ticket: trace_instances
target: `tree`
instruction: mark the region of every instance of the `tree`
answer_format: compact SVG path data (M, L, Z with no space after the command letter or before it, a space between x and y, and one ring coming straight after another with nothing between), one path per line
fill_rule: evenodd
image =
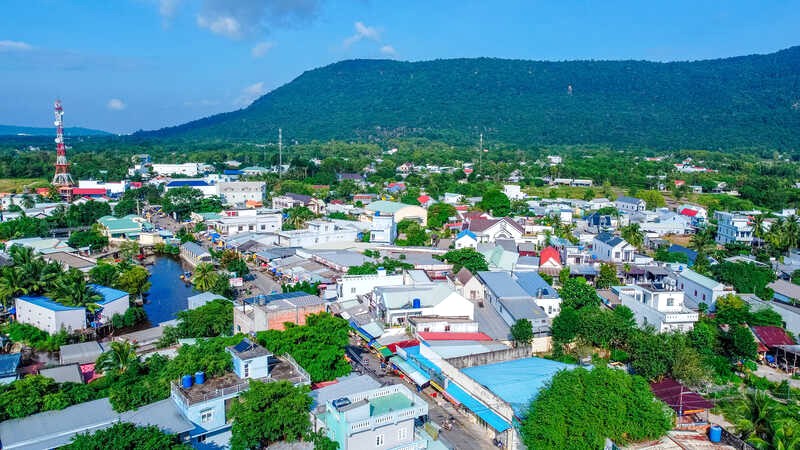
M95 366L96 370L101 373L113 372L120 373L126 372L130 367L138 362L138 356L136 352L137 344L126 341L122 342L116 341L112 341L110 345L110 350L100 355L97 360Z
M518 319L511 328L511 334L515 344L523 344L527 345L531 343L533 339L533 330L531 322L527 319Z
M666 433L673 426L673 414L662 402L655 400L648 384L642 377L628 375L624 372L603 367L597 367L592 370L580 368L558 372L540 392L530 405L521 428L523 442L529 449L553 449L592 450L603 447L606 437L621 445L649 439L657 439Z
M697 231L692 237L688 246L698 252L698 255L694 263L697 264L697 260L701 259L701 254L706 255L712 250L716 248L716 231L715 227L709 225Z
M776 279L775 273L770 266L757 265L754 263L735 263L726 261L713 266L711 270L718 281L732 285L737 292L749 293L753 293L762 298L772 298L772 290L765 286Z
M102 301L103 297L92 288L86 281L82 272L73 268L64 273L60 278L56 280L49 295L56 301L66 306L84 307L91 312L99 308L97 302Z
M297 388L287 381L280 381L267 383L251 380L249 389L241 394L238 402L234 402L229 416L233 419L231 449L238 450L264 448L278 441L294 442L300 440L307 433L310 426L309 412L312 399L308 396L306 387Z
M480 204L481 208L489 212L496 217L500 217L507 216L510 212L511 203L508 197L503 192L496 190L490 190L485 193Z
M440 202L432 205L428 208L427 223L428 228L432 230L439 230L448 222L449 218L456 215L456 210L454 206L447 203Z
M750 305L740 297L734 294L729 294L719 297L716 301L716 314L715 318L718 323L723 324L731 324L731 325L747 323L750 317Z
M162 204L162 211L168 214L172 214L180 221L187 217L203 199L203 192L197 189L186 186L184 187L174 188L165 193Z
M149 276L149 272L144 267L136 265L132 265L120 274L117 281L117 287L120 289L138 297L140 297L151 288L151 284L148 280Z
M215 299L198 308L177 312L177 319L180 321L177 327L180 338L194 338L211 337L230 334L233 328L233 303L226 299Z
M484 255L476 251L474 248L465 248L449 251L442 256L442 259L447 262L453 264L453 273L457 273L462 267L466 267L472 274L482 271L488 270L488 263L487 263Z
M552 336L554 343L557 343L563 346L573 341L577 335L580 317L578 311L571 307L562 305L562 307L558 315L553 320L552 327Z
M403 234L405 235L405 239L397 239L395 243L401 246L425 246L428 240L428 236L424 228L422 227L416 222L408 220L404 220L399 223L407 222L403 228ZM398 231L400 231L400 224L398 224Z
M708 379L708 372L702 361L699 353L694 348L687 346L680 346L675 353L670 372L673 378L689 386L700 386Z
M758 345L751 331L747 326L739 325L731 325L730 331L724 335L723 345L729 356L738 359L746 359L755 360L757 356Z
M70 236L68 242L69 245L74 248L78 248L89 247L91 251L98 251L108 246L108 238L96 230L91 230L87 231L81 231L73 232Z
M204 292L209 291L214 284L215 283L216 271L214 267L211 263L200 263L195 268L191 279L194 286L197 290Z
M601 264L599 275L595 282L596 289L606 289L612 286L619 284L619 279L617 276L617 269L615 265L607 263Z
M286 218L283 223L283 230L296 230L301 229L305 226L306 222L314 218L315 216L313 212L308 208L304 206L296 206L285 210Z
M652 332L638 331L633 336L629 344L632 358L631 365L637 375L641 376L648 380L657 380L669 372L674 356L670 345L665 345L664 339L664 335L658 335Z
M124 260L129 260L140 253L140 248L138 242L134 241L125 241L120 244L119 249L120 256Z
M639 223L632 223L628 225L623 227L622 227L620 231L623 238L630 244L638 249L640 249L644 243L644 234L640 228Z
M653 190L648 190L639 193L640 198L646 201L648 209L654 209L666 206L665 200L663 196L660 192Z
M99 430L92 433L77 434L69 445L63 447L68 450L102 450L111 449L126 450L149 449L174 450L188 450L192 448L188 445L181 444L177 436L167 434L156 426L139 427L127 422L118 422L108 428Z
M560 290L560 294L562 301L562 307L570 307L574 309L580 309L589 306L596 306L600 305L601 301L593 287L587 283L583 277L567 279Z
M104 286L116 286L119 275L119 271L116 265L101 261L89 271L90 278L92 283Z

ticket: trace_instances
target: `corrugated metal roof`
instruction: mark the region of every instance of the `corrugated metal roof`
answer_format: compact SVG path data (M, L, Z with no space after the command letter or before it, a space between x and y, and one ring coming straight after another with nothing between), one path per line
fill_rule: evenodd
M702 275L687 268L682 271L679 276L685 279L693 282L708 289L713 290L722 288L724 285L717 281Z
M771 326L753 326L752 329L756 336L762 343L768 347L773 347L781 345L791 345L795 344L794 340L789 336L783 328Z
M18 297L17 301L22 301L26 302L48 309L52 311L66 311L81 310L85 308L81 307L71 307L63 305L52 300L46 297L22 296L23 297Z
M12 354L4 354L0 355L0 376L10 376L15 374L20 364L21 358L21 353L14 353Z
M493 339L489 336L481 332L417 332L418 336L424 340L429 341L437 341L446 340L459 341L463 340L480 341L492 341Z

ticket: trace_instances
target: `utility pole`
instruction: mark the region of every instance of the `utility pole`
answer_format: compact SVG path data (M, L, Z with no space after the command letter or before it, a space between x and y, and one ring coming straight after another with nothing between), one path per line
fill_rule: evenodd
M483 145L483 135L484 134L480 133L479 156L479 171L482 176L482 163Z
M279 148L279 169L278 167L279 173L279 178L282 177L282 171L283 173L282 164L282 130L283 129L279 128L279 144L278 142Z

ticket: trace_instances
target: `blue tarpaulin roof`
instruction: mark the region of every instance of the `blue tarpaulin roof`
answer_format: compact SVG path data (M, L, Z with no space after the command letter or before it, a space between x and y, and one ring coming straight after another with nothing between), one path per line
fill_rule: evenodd
M477 415L499 433L512 427L503 418L466 392L455 383L450 382L446 388L446 392Z
M441 369L432 362L425 357L420 354L420 346L415 346L411 347L408 347L403 350L408 354L409 358L415 361L424 369L430 370L434 373L439 374L441 373Z
M426 375L414 364L407 361L399 356L393 356L388 360L413 381L417 386L422 386L430 381L430 378Z
M480 384L485 386L496 395L511 405L518 416L522 416L530 403L549 380L560 370L571 369L576 366L541 358L532 357L498 363L471 367L461 370L468 376Z
M19 367L21 359L21 353L14 353L12 354L8 354L0 355L0 376L4 377L14 375Z

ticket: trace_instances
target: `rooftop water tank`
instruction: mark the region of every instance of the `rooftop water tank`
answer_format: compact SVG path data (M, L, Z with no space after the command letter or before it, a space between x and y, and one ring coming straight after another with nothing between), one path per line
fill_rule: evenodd
M414 298L412 301L412 308L416 309L420 309L421 307L421 299L417 298Z
M196 384L200 385L204 384L205 380L205 373L201 371L197 372L196 372L194 377Z
M192 375L184 375L181 380L181 384L184 389L188 389L192 387L193 383L193 379Z

